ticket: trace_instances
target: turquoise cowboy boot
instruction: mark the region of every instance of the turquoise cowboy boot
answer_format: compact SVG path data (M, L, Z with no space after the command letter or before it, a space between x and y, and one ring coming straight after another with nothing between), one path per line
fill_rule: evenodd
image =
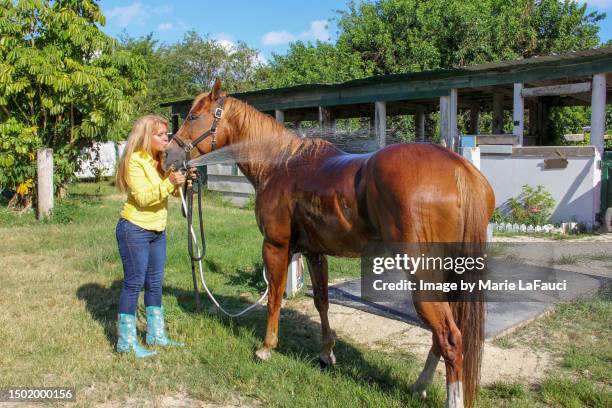
M171 346L176 346L180 347L184 346L184 343L171 340L167 337L165 330L165 326L163 308L155 306L146 306L147 326L146 342L148 345Z
M150 351L144 348L138 343L136 327L136 316L129 314L118 314L118 334L117 351L121 353L133 353L138 358L143 358L155 355L157 351Z

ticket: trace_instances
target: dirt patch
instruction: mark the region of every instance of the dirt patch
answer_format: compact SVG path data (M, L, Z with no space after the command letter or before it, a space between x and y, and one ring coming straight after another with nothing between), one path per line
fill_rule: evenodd
M405 323L336 304L330 304L329 311L330 325L339 338L348 338L352 341L371 347L387 351L400 350L416 354L424 364L431 345L431 334L428 330ZM484 386L498 381L517 381L531 384L536 383L544 377L545 373L553 364L553 358L550 353L543 351L534 351L524 345L516 345L510 348L502 348L487 340L485 344L481 379ZM290 302L287 306L307 316L312 320L318 322L319 316L310 298ZM443 363L438 366L437 373L443 380L445 373Z
M176 394L178 395L163 396L159 396L151 400L135 398L131 398L121 402L106 402L95 406L98 408L121 408L125 407L130 408L178 408L187 407L210 408L245 408L248 406L237 404L216 404L191 398L184 394Z

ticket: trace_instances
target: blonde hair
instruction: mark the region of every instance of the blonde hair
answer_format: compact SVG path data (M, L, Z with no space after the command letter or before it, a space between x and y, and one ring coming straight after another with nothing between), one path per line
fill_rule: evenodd
M127 179L130 159L132 154L137 151L146 151L149 155L153 156L151 148L151 136L157 132L157 128L162 125L168 128L168 122L164 117L157 115L145 115L136 121L127 139L126 144L119 161L115 179L117 188L123 192L128 190Z

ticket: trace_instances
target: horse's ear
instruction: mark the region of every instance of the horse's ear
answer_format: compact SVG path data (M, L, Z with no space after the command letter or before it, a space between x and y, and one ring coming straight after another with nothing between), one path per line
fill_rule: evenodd
M216 101L221 95L221 87L222 83L221 79L217 78L216 79L214 83L213 88L209 95L212 101Z

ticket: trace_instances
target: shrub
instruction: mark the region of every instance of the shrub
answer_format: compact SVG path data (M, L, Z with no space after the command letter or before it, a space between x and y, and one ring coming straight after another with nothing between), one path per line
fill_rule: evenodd
M508 220L513 223L531 225L542 225L547 224L555 206L555 201L550 193L545 190L544 186L540 185L534 188L528 185L523 185L521 194L518 197L509 199L506 204L508 210Z
M504 213L501 208L497 207L494 211L491 220L491 222L498 224L500 224L508 222L508 218Z

